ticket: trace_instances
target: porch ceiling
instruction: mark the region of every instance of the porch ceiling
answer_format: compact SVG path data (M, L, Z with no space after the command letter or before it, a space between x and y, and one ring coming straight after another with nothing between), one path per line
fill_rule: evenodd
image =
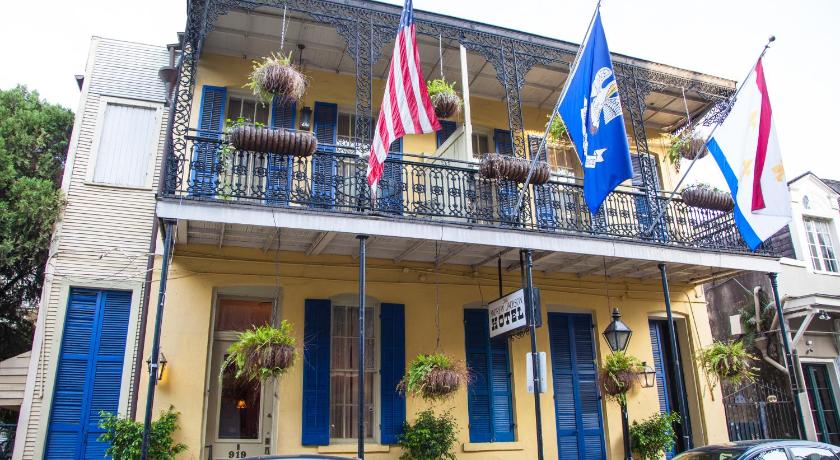
M210 245L221 247L228 246L258 248L265 252L278 250L304 253L308 255L342 255L357 258L358 244L355 233L289 228L278 228L253 225L214 222L201 220L179 220L176 243ZM381 235L371 235L367 244L368 257L393 261L397 263L404 261L429 263L438 266L445 264L470 266L476 269L484 266L495 267L500 257L505 272L519 272L519 248ZM640 279L659 279L658 262L624 257L607 256L555 251L535 251L533 256L534 270L550 273L569 273L582 277L603 275L606 267L607 276L615 278ZM673 283L699 284L715 279L734 275L744 270L704 266L685 263L668 263L669 280Z
M251 60L262 57L279 50L283 11L264 7L249 11L235 10L219 18L214 29L206 38L204 52L240 57ZM331 26L316 22L296 12L288 12L285 52L294 51L295 60L300 59L297 44L306 45L302 58L303 68L313 68L351 75L355 75L355 67L344 40ZM711 106L691 90L686 91L685 102L678 87L651 92L646 99L645 123L649 127L666 130L679 126L684 122L686 109L690 110L692 119L696 119ZM535 66L526 76L526 83L520 94L523 105L548 110L554 105L569 71L566 63L546 66ZM420 34L417 39L424 73L428 78L439 77L442 65L446 79L457 81L459 88L461 79L460 60L457 42L444 39L440 53L438 38ZM470 52L468 56L468 70L471 95L504 101L505 91L498 81L494 68L481 55ZM374 77L384 79L387 75L393 43L383 45L381 57L374 67ZM378 97L374 97L374 103L378 104Z

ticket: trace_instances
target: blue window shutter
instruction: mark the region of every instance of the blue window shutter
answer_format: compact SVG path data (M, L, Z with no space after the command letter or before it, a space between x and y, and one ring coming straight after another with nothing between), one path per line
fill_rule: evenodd
M555 208L555 199L552 193L552 189L550 185L547 184L543 185L534 185L536 215L538 226L544 229L549 229L557 227ZM529 150L532 157L537 154L542 137L530 135L528 137ZM540 160L547 161L547 152L544 148L540 156Z
M397 391L397 387L405 372L405 346L404 305L381 303L380 322L381 337L380 350L381 370L380 374L381 428L380 443L385 444L396 444L406 418L406 398Z
M400 163L403 157L403 137L392 142L386 161L383 166L383 174L379 184L379 191L377 197L377 202L380 210L395 214L402 214L403 210L403 192L404 185L402 164Z
M70 292L63 334L44 457L48 458L102 458L108 445L96 440L102 431L98 426L100 410L117 413L121 386L123 365L132 293L124 291L101 291L73 288Z
M588 460L605 459L603 423L595 362L595 353L591 315L581 314L549 313L549 328L552 372L559 458L584 458Z
M509 355L506 340L491 341L489 337L489 317L486 309L464 309L465 343L467 359L467 365L470 370L472 378L468 386L468 402L470 442L501 442L514 440L513 408L510 381Z
M191 194L202 196L215 196L218 182L218 171L219 159L218 150L219 146L217 142L207 141L195 141L191 169ZM205 85L202 88L198 127L198 137L217 140L221 138L224 127L225 108L227 99L227 91L225 87L220 87Z
M267 162L266 203L272 205L287 205L290 198L293 181L293 156L276 152L268 153ZM283 104L279 98L275 97L272 102L271 119L271 127L277 129L294 129L296 117L296 102L290 102Z
M504 223L509 224L513 224L518 221L517 214L515 209L519 191L517 184L512 181L503 180L498 182L498 194L499 220ZM494 129L494 137L495 149L497 153L505 155L514 155L514 149L511 132L506 130Z
M304 337L303 388L302 415L302 446L329 445L329 432L330 416L329 412L330 392L330 348L331 304L329 300L307 299L305 303Z
M335 187L334 180L336 172L336 159L331 155L317 152L312 158L312 198L313 204L318 207L333 207L335 198ZM338 110L336 104L320 102L316 102L314 106L314 133L317 139L319 152L335 152L335 146L337 139L337 122Z
M446 120L439 120L441 128L436 134L436 146L439 147L455 132L457 128L457 124L455 122Z

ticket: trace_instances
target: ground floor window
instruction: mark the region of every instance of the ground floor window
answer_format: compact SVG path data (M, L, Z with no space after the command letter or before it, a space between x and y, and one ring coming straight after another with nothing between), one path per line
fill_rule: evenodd
M359 388L358 370L359 350L359 306L332 305L330 389L330 439L349 439L358 437L358 410ZM365 308L365 315L365 418L365 438L373 438L374 416L376 412L374 393L376 372L376 346L374 308Z

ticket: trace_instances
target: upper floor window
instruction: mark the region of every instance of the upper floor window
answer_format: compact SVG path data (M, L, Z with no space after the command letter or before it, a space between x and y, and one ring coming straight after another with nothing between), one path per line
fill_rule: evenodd
M268 127L270 120L270 105L258 102L252 98L231 95L228 101L226 119L235 120L242 118L255 123L260 123Z
M93 168L90 170L88 179L95 183L131 187L150 187L154 154L157 150L160 131L160 104L106 99L101 109L98 127L99 131L94 152Z
M481 157L486 153L490 152L489 147L489 137L487 134L473 131L472 136L472 152L475 157Z
M570 145L546 143L545 148L547 155L549 164L553 170L563 176L583 178L581 164L576 152Z
M834 247L831 235L831 230L829 222L825 220L805 217L804 220L806 235L813 268L820 271L838 272L838 264Z

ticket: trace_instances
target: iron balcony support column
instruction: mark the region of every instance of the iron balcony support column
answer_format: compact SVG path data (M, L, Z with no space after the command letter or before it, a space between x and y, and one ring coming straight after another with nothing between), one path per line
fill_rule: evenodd
M629 418L626 403L619 403L621 410L622 431L623 435L624 459L627 460L632 460L632 456L631 441L629 429Z
M661 275L661 279L665 303L670 343L672 364L675 373L678 409L681 419L680 423L682 427L683 446L687 451L693 447L691 435L687 430L686 418L688 417L686 392L683 374L680 359L677 353L678 349L670 298L670 294L666 271L666 263L658 263Z
M156 312L152 346L150 357L149 376L142 443L140 456L141 460L146 460L150 444L150 433L156 386L158 381L158 372L160 348L160 340L163 311L165 300L169 265L172 251L173 235L176 223L174 220L166 220L163 224L165 235L158 300Z
M798 434L800 439L806 439L806 429L800 397L801 385L798 359L794 359L796 351L792 349L786 322L780 300L778 288L777 273L768 273L768 275L773 293L776 311L779 321L787 365L797 416L797 426Z
M533 375L533 380L536 428L537 444L537 456L538 460L544 460L540 392L542 385L541 378L540 361L537 351L536 328L536 319L537 309L534 303L532 269L532 251L529 249L524 249L519 252L524 260L523 264L525 277L526 307L530 315L529 326Z
M358 235L359 245L359 353L358 376L359 383L358 392L358 433L357 456L360 459L364 459L365 428L365 340L365 322L366 272L366 247L367 235Z

